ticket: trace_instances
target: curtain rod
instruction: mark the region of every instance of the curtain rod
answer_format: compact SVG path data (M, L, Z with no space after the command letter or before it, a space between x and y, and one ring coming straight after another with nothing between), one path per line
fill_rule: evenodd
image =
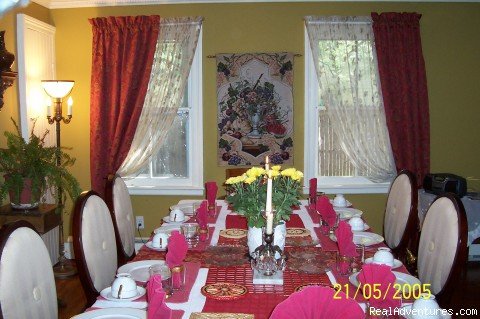
M205 57L210 58L216 58L216 55L208 55ZM293 54L294 57L301 57L304 55L300 54Z

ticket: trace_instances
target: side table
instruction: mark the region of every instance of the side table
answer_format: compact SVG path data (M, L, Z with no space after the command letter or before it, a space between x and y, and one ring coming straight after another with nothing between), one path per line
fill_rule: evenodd
M50 258L53 265L57 263L59 255L59 227L61 220L60 214L56 212L57 206L53 204L41 204L38 208L31 210L20 210L12 209L11 205L8 204L0 207L0 226L18 220L24 220L32 224L36 230L37 230L44 241L50 254Z

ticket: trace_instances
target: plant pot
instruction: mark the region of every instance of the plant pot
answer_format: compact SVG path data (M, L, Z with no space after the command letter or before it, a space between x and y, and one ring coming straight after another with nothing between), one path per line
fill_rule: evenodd
M12 208L16 209L25 210L33 209L39 206L39 198L32 198L33 194L31 189L32 183L31 179L27 178L23 180L23 187L17 200L16 196L16 192L12 190L9 191L9 195ZM4 177L6 181L10 178L7 174Z
M263 244L263 228L249 227L248 229L247 240L250 256L252 256L256 248ZM274 228L274 242L273 244L278 246L283 251L285 246L286 232L286 225L284 221L283 221Z

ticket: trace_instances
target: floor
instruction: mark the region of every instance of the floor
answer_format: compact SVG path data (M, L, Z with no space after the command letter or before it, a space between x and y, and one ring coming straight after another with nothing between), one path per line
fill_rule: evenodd
M59 319L68 319L75 315L84 311L86 302L85 296L80 282L77 275L68 279L56 280L57 293L59 300ZM463 317L458 316L457 318L480 318L480 300L479 296L480 292L480 262L469 262L467 268L466 279L463 284L459 284L458 288L455 292L453 299L454 304L458 307L457 311L461 308L465 309L470 308L478 309L478 316Z

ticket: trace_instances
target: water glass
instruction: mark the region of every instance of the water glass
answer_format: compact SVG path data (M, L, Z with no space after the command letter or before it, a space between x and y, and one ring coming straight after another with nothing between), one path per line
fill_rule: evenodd
M185 283L186 275L186 270L184 265L180 265L180 266L173 267L171 270L171 282L173 290L180 290L184 287Z
M205 228L200 228L199 231L199 241L202 242L206 242L209 238L209 230L208 226Z
M162 279L162 287L166 294L167 298L173 294L172 283L171 272L168 266L164 264L154 264L149 267L149 274L151 278L154 275L160 275Z
M184 235L190 249L191 248L196 247L199 241L199 227L198 223L183 223L180 228L181 228L181 233Z
M337 256L336 265L336 269L338 273L342 276L349 276L352 272L352 258L338 253Z

